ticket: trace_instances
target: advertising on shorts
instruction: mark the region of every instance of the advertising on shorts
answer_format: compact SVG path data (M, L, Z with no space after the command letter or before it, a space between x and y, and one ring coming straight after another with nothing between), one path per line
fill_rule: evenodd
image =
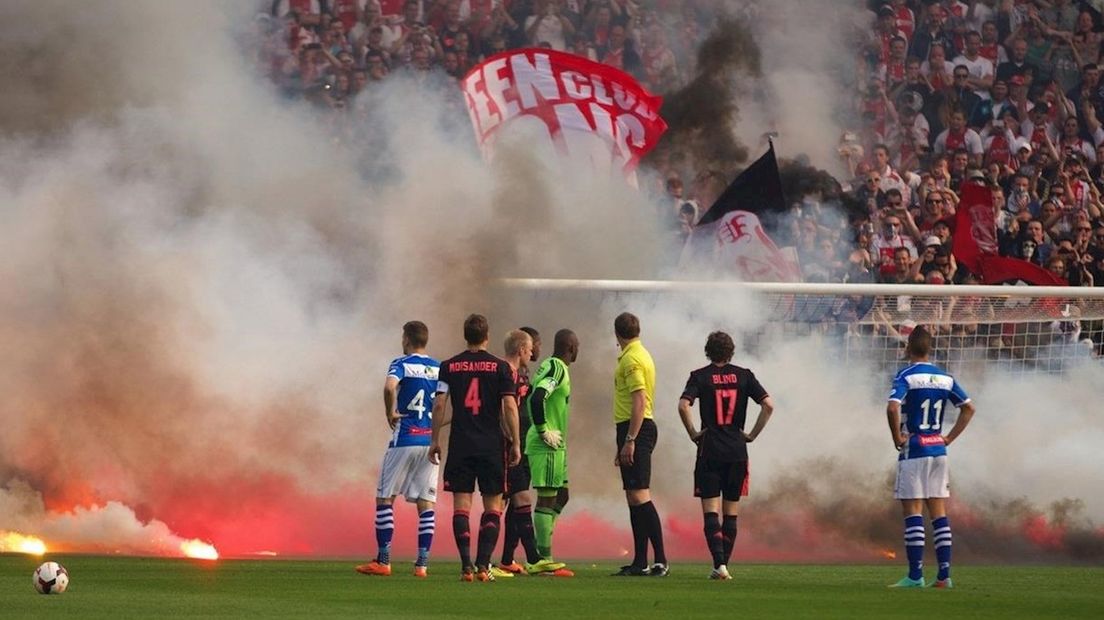
M597 170L618 171L627 176L632 174L640 158L654 147L668 126L658 114L663 98L649 94L629 74L575 55L547 49L522 49L495 55L471 70L461 83L477 140L487 161L493 159L496 140L507 127L521 119L542 123L555 151L574 160L588 162Z

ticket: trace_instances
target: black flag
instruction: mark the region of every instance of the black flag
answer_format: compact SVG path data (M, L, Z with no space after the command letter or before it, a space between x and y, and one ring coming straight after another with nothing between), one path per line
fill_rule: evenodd
M761 215L783 212L787 208L783 192L779 170L772 141L768 151L736 177L716 201L701 218L698 223L699 226L715 222L726 214L737 209Z

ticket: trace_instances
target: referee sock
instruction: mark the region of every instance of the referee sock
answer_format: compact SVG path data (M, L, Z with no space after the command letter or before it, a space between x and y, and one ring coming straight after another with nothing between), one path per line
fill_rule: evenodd
M535 531L536 549L539 556L546 558L552 558L552 545L551 547L552 534L556 518L556 514L553 509L544 507L537 507L533 515L533 526Z
M944 580L950 577L950 570L952 547L952 537L950 525L948 517L944 516L932 521L933 537L936 557L938 565L938 571L937 580Z
M925 540L925 530L922 515L916 514L905 518L904 540L909 567L909 578L915 580L921 579L923 575L923 559Z
M500 531L501 512L497 511L485 511L482 515L480 521L480 528L477 540L477 545L476 566L479 568L488 568L494 549L497 544Z
M375 516L375 531L378 550L377 561L381 564L390 564L390 553L394 530L393 506L388 504L377 504Z
M707 547L711 555L715 569L726 563L724 554L725 542L721 530L721 522L718 513L712 512L704 513L704 531Z
M471 567L470 534L469 512L465 510L454 510L453 517L453 531L455 540L458 550L462 568Z
M532 564L540 560L542 556L539 552L535 537L532 506L523 506L511 511L515 517L515 525L518 531L520 542L525 551L528 563Z
M653 502L649 501L642 506L643 510L643 515L647 527L648 537L651 543L653 549L655 563L667 564L664 547L662 531L662 522Z
M419 514L418 553L416 563L417 566L427 566L429 553L435 531L435 512L432 508Z
M648 529L646 518L644 515L644 505L629 505L630 517L630 522L632 530L634 542L634 557L631 565L641 568L647 568Z
M514 561L514 554L520 540L520 532L518 526L519 515L512 505L506 513L504 520L504 531L503 536L504 540L501 561L501 565L511 565Z
M738 515L724 515L721 530L723 541L723 562L726 566L730 561L738 533Z

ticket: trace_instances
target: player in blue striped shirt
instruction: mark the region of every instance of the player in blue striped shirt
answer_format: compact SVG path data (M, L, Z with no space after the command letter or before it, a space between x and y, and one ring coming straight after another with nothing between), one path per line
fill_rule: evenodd
M889 587L923 587L923 560L925 533L922 512L926 503L931 520L938 570L937 578L929 585L939 588L950 588L951 531L944 500L949 496L949 480L947 464L947 448L964 430L974 414L974 407L965 391L951 375L928 361L932 346L931 334L922 327L916 327L909 336L907 347L910 364L895 375L887 409L888 423L895 446L899 451L895 496L902 504L905 525L904 538L910 574ZM942 434L945 410L948 402L959 409L958 418L946 436Z
M418 554L413 575L426 577L428 556L435 528L435 507L438 466L428 460L432 431L432 414L440 367L440 362L424 354L428 340L428 328L421 321L410 321L403 326L402 344L404 355L391 361L384 387L385 418L393 432L380 471L375 520L378 555L372 562L358 566L356 570L364 574L386 576L391 574L390 551L394 528L394 498L401 494L410 502L416 503L419 515Z

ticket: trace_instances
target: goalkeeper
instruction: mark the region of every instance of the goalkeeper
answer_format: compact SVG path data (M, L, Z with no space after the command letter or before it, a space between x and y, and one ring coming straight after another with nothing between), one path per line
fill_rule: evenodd
M542 557L542 561L527 567L529 574L542 573L570 577L574 574L562 565L554 570L539 570L545 566L557 566L553 563L551 542L555 523L568 500L567 457L567 429L571 388L568 367L577 358L579 342L575 332L562 328L555 335L553 355L543 361L532 381L533 392L527 400L527 406L532 424L527 433L525 447L531 473L532 483L537 492L537 504L534 515L534 527L538 552Z

